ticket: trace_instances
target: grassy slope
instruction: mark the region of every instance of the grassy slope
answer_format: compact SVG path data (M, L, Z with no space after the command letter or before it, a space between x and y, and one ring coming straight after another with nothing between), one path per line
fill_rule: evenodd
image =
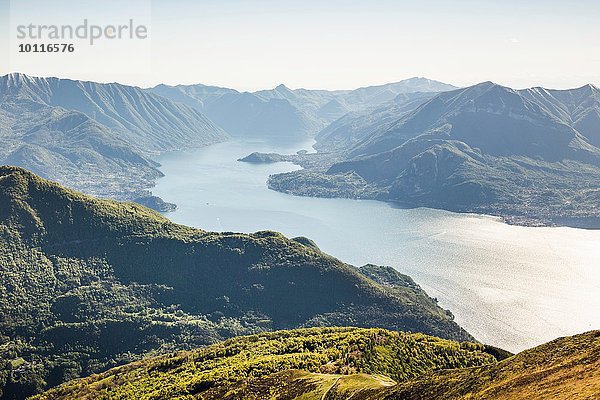
M422 332L462 340L470 338L441 308L418 287L399 274L378 283L377 271L369 270L369 279L359 270L321 252L273 232L260 232L253 234L213 233L174 224L158 214L136 204L93 199L14 167L0 167L0 311L0 388L6 396L22 397L68 380L132 361L143 356L198 347L234 336L284 328L324 325L378 327Z
M364 376L344 377L341 382L337 382L338 374L368 373L389 376L398 381L414 378L435 369L453 368L488 364L497 361L483 344L459 343L420 334L409 334L388 331L381 329L335 328L313 328L290 331L282 331L232 339L203 349L150 359L111 370L105 373L65 384L38 397L39 399L88 398L118 399L135 397L140 399L167 398L184 398L191 395L201 395L207 399L223 399L230 390L232 394L252 388L258 390L271 387L271 383L238 387L230 386L248 378L257 378L292 369L301 369L319 374L310 378L316 385L306 385L305 390L321 392L334 384L347 390L365 385L370 389L391 383L389 378ZM292 377L305 376L297 371Z
M289 370L273 374L260 379L249 380L235 386L211 390L197 396L203 400L231 400L235 399L256 400L297 398L304 400L343 399L351 399L360 400L378 396L382 389L395 385L395 381L383 375L361 374L344 375L313 373L300 370Z
M256 400L330 400L351 398L355 400L473 400L478 399L495 400L542 399L587 400L598 399L600 392L600 330L570 337L561 338L497 362L486 353L481 345L467 346L420 335L409 335L381 330L328 329L320 331L291 331L236 339L201 350L148 360L116 369L104 374L69 383L37 397L44 400L75 398L92 399L165 399L169 398L215 400L237 399ZM308 364L309 358L317 362Z
M462 370L446 371L438 373L419 381L403 384L393 390L393 394L386 398L411 400L436 398L444 400L465 399L484 399L497 400L524 399L596 399L600 398L600 331L592 331L584 334L559 339L520 353L495 365Z
M379 376L359 374L350 376L317 374L304 371L286 371L260 379L256 379L203 394L202 399L260 399L297 400L346 399L350 397L354 400L473 400L477 399L496 400L518 400L522 399L551 400L594 400L600 398L600 330L560 339L523 352L499 362L477 367L446 370L425 374L419 378L394 385Z

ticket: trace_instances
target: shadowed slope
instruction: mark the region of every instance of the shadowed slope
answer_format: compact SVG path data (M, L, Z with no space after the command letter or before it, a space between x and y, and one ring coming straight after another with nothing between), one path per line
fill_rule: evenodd
M258 232L254 234L213 233L174 224L155 212L135 204L95 199L67 189L15 167L0 167L0 320L0 357L7 362L0 366L0 383L7 379L7 393L28 393L138 358L144 354L196 347L228 337L275 329L325 325L379 327L417 331L460 340L471 337L453 321L452 315L438 306L420 287L399 277L391 284L380 284L364 275L361 271L321 252L309 242L300 243L273 232ZM21 372L17 376L10 373L13 361L19 363Z

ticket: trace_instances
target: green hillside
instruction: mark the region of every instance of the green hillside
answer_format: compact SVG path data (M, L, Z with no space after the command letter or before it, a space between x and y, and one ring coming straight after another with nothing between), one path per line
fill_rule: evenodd
M191 398L221 399L230 390L236 391L241 382L292 369L301 369L307 372L319 373L320 379L314 382L315 386L307 384L303 390L318 391L336 382L339 373L345 375L358 373L386 375L390 378L364 376L360 377L344 378L344 386L364 386L371 388L411 379L433 370L477 366L497 362L485 345L470 343L459 343L420 334L409 334L376 329L336 328L313 328L288 331L282 331L232 339L203 349L150 359L111 370L105 373L65 384L39 397L45 399L87 398L92 399L156 399ZM297 372L290 375L278 375L280 383L264 387L276 387L290 378L300 378L303 373Z
M399 385L383 398L398 400L422 400L426 399L455 400L477 399L500 400L534 399L539 400L594 400L600 397L600 331L592 331L583 334L561 338L522 352L497 364L465 369L442 371L412 382Z
M84 376L151 355L198 347L238 335L309 326L347 326L374 327L426 333L450 339L464 340L472 338L453 321L452 315L443 309L409 278L391 269L373 266L357 269L323 253L305 240L294 241L274 232L258 232L254 234L213 233L174 224L153 211L135 204L95 199L64 188L16 167L0 167L0 365L0 388L5 399L18 399L77 377Z
M512 356L500 350L473 343L457 343L420 334L408 334L376 329L334 328L314 328L307 330L284 331L234 339L203 349L150 359L111 370L106 373L71 382L38 396L37 400L86 399L154 399L251 400L431 400L519 400L524 399L547 400L596 400L600 391L600 331L562 338Z

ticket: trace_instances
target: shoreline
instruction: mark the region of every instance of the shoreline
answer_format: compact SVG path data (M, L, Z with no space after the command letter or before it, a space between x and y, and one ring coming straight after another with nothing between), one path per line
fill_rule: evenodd
M368 196L335 196L314 194L308 195L291 191L278 189L271 184L272 178L280 174L269 175L266 185L269 190L296 196L334 199L339 198L359 200L373 200L389 204L391 207L407 209L414 208L426 208L446 211L459 214L469 214L491 218L508 225L535 228L539 227L552 228L558 228L562 227L587 230L600 230L600 216L579 218L574 216L558 216L554 217L532 216L523 215L518 213L508 213L496 212L488 207L474 208L457 208L440 206L432 204L418 204L397 200L384 198L380 195ZM300 148L296 154L285 155L277 153L269 153L253 152L244 157L237 159L237 161L253 164L290 163L300 167L307 172L311 167L320 162L322 158L331 156L327 153L309 153ZM163 152L153 157L152 161L157 163L157 170L163 175L156 178L151 185L143 189L151 196L161 200L172 207L168 209L152 209L166 215L177 210L177 205L155 195L152 190L157 185L157 180L165 177L164 172L160 170L162 165L156 158L168 153L184 152L191 149L180 149ZM209 147L224 142L220 142L199 148ZM562 220L568 222L558 222Z
M579 217L575 215L525 215L520 212L502 212L502 206L498 204L498 209L495 209L495 205L466 207L451 207L430 203L422 203L418 204L394 199L387 199L384 192L364 182L367 195L355 194L346 196L342 195L329 195L328 188L324 188L314 185L310 194L296 189L287 190L273 184L275 178L287 173L270 175L267 184L268 189L278 192L297 196L323 198L340 198L382 201L399 208L417 208L421 207L446 211L463 214L472 214L483 215L498 219L509 225L528 227L566 227L575 229L594 230L600 230L600 216L585 216ZM322 166L323 160L333 155L329 153L307 153L298 152L294 154L285 155L277 153L266 153L254 152L236 161L254 164L265 164L281 162L288 162L301 167L301 171L322 173L326 170Z

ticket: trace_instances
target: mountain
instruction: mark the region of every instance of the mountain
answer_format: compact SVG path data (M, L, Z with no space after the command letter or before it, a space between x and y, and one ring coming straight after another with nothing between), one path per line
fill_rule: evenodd
M122 199L132 199L149 196L147 191L162 174L150 157L158 152L210 144L227 139L225 133L196 110L135 88L116 84L103 84L54 78L40 78L19 74L10 74L0 78L0 137L5 145L0 150L0 163L15 165L30 169L36 173L92 195Z
M302 89L291 90L283 84L269 90L263 90L252 93L246 92L241 93L230 89L200 85L156 86L149 91L196 108L207 115L229 133L235 136L267 136L302 137L312 135L349 112L358 112L393 101L397 96L419 92L436 92L453 89L453 86L422 78L412 78L400 82L351 90L340 90L334 91Z
M139 88L112 83L106 84L65 79L32 77L22 74L9 74L0 78L0 102L30 103L81 112L117 133L119 137L141 152L152 153L212 144L226 139L226 135L205 116L195 109L150 93Z
M335 100L340 104L345 106L347 110L351 110L355 111L384 104L393 101L398 95L416 93L442 92L456 89L456 87L445 83L424 78L415 77L397 82L374 86L369 86L351 90L337 90L333 91L302 89L291 90L284 85L280 85L271 90L263 90L254 93L263 98L285 99L299 106L303 104L312 105L319 108L329 103L330 101Z
M547 112L553 115L558 119L563 121L577 130L591 144L600 148L600 131L597 126L600 126L600 89L593 85L589 84L580 88L567 90L549 90L541 88L536 88L519 91L519 93L525 97L537 102L545 107Z
M375 86L370 86L357 89L351 91L344 97L347 104L362 104L367 103L375 106L380 105L393 100L402 94L444 92L457 89L455 86L421 77L416 77L403 80L398 82Z
M248 92L241 93L230 89L200 85L179 85L174 87L162 85L152 88L150 92L159 94L172 100L191 106L207 115L228 133L234 136L282 137L286 138L303 137L323 127L323 122L313 116L307 114L293 105L285 97L267 98Z
M206 348L143 361L121 368L111 370L103 374L66 384L38 397L44 399L80 398L84 394L93 398L129 398L132 394L144 398L176 398L190 396L197 398L226 398L230 384L238 385L245 380L267 377L274 373L294 369L332 374L349 374L368 371L374 374L386 375L391 378L380 379L389 385L417 377L432 370L484 365L497 362L496 358L491 354L495 349L472 343L459 343L419 334L409 334L378 329L336 328L313 328L269 333L232 339ZM100 381L105 381L107 385L96 385ZM265 394L262 398L274 398ZM251 398L239 395L235 398ZM127 386L118 383L127 381ZM311 384L303 389L311 389Z
M592 331L583 334L560 338L529 350L524 351L501 362L480 367L441 371L390 390L389 399L412 399L435 398L442 400L475 398L498 399L564 399L595 399L600 391L600 331Z
M521 156L534 157L550 161L569 159L597 160L597 149L590 145L582 135L564 121L556 119L537 103L526 98L517 91L490 82L486 82L469 88L442 93L397 121L385 131L370 137L353 148L349 156L371 155L395 148L411 139L423 134L432 132L441 135L445 134L451 139L463 142L472 147L478 148L484 153L497 156Z
M471 87L440 93L411 110L401 107L388 107L355 116L345 116L318 134L316 147L319 151L335 153L332 164L275 176L270 179L270 187L293 194L374 198L399 202L412 206L423 206L500 215L515 223L552 225L559 224L588 227L600 227L600 216L597 208L600 198L600 149L594 145L600 126L598 115L598 89L592 86L565 91L544 91L537 89L518 91L488 82Z
M226 94L231 94L240 93L235 90L231 89L213 86L209 86L200 84L190 85L183 85L171 86L163 84L160 84L149 90L149 91L177 102L183 103L191 107L201 110L205 104L208 104Z
M359 143L375 134L379 131L387 129L391 124L397 121L398 117L412 111L426 101L438 94L437 92L417 92L413 93L398 94L391 102L377 108L366 111L349 113L338 119L319 132L315 137L316 140L315 149L322 152L338 152L343 153L352 148Z
M363 87L352 90L338 90L334 91L301 89L292 90L281 84L274 89L255 92L258 96L268 99L284 99L310 115L315 115L321 117L327 125L349 112L360 112L392 102L400 96L421 93L437 93L455 89L455 86L424 78L415 77L397 82L374 86Z
M390 268L369 265L355 268L321 252L315 244L305 238L288 239L278 233L265 231L252 234L212 233L175 224L156 213L139 205L92 198L62 187L17 167L0 167L0 339L0 383L6 399L21 398L73 378L99 372L144 356L206 345L236 335L307 326L347 326L378 327L431 334L449 339L464 340L473 338L454 322L451 313L442 309L411 279Z
M295 107L288 101L284 99L263 99L250 93L233 94L229 93L206 105L203 111L209 115L228 132L235 136L302 137L321 128L322 123Z
M113 196L117 198L135 198L139 192L153 185L154 180L163 175L157 168L158 164L134 149L111 130L82 113L57 107L35 106L19 106L10 110L4 102L0 111L0 117L8 127L0 132L4 145L0 150L0 162L7 164L25 167L36 173L97 196Z
M525 399L580 400L596 399L600 389L600 330L569 337L561 338L513 356L500 350L476 344L446 341L422 335L408 334L375 329L337 328L321 328L308 330L283 331L233 339L207 348L146 360L80 380L75 380L41 395L35 399L99 398L112 399L137 397L148 398L191 398L209 400L243 399L254 400L265 399L296 400L304 399L407 400Z

